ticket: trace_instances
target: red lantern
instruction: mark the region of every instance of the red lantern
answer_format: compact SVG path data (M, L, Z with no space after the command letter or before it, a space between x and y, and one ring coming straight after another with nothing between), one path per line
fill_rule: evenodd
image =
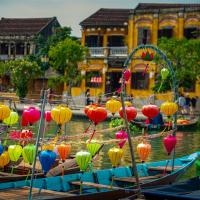
M168 135L170 136L166 136L163 140L164 145L166 150L168 154L169 155L170 155L172 151L175 147L176 143L176 137L172 135Z
M95 125L96 125L100 122L105 120L107 116L107 112L105 108L97 106L95 107L90 107L87 112L87 115L90 120L93 121Z
M51 111L45 111L44 116L45 120L48 122L50 122L52 119L51 115Z
M155 117L159 114L159 108L155 105L144 105L142 109L142 111L143 115L144 115L149 118L151 119Z
M30 107L26 109L23 111L22 117L23 115L22 120L22 122L25 124L27 124L27 122L31 124L31 125L33 124L40 119L40 112L37 108L33 107Z
M87 114L88 118L93 122L95 126L100 122L105 120L107 116L107 112L105 108L95 105L95 107L93 106L92 108L92 106L88 109ZM92 139L94 135L96 130L95 131L95 127L93 131L93 132L89 140L89 144Z
M124 75L125 82L126 81L128 81L130 79L131 75L131 74L130 70L125 70Z
M130 121L136 118L137 114L137 110L132 106L128 107L125 107L125 111L127 116L127 120ZM123 118L123 113L122 108L121 106L119 113L120 117Z

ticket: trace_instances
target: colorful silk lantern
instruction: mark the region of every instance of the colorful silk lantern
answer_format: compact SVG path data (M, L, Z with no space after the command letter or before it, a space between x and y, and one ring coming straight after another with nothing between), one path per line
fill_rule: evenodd
M81 152L77 152L75 156L76 161L78 165L80 168L80 170L85 171L86 171L87 168L89 163L91 162L92 157L90 153L86 151L79 151Z
M137 114L137 110L132 106L128 107L126 105L125 110L127 116L127 120L130 121L136 118ZM123 118L124 118L123 115L123 111L121 106L119 113L120 117Z
M119 148L123 148L123 147L125 144L127 140L128 139L125 139L118 142L118 144Z
M178 111L178 105L176 103L172 102L166 102L162 104L160 108L161 112L163 112L166 116L170 116L174 114Z
M137 152L139 156L141 161L144 162L146 161L151 151L151 145L145 141L146 142L143 142L137 145Z
M87 112L87 115L90 120L94 123L95 127L96 127L96 125L100 122L105 120L107 116L107 112L105 108L98 106L96 107L90 107ZM95 128L94 128L93 132L90 138L89 142L89 144L92 139L96 131L96 128Z
M84 111L84 112L87 116L87 112L90 108L94 107L95 108L99 106L95 104L92 104L90 105L85 106Z
M91 156L93 156L97 153L101 146L96 140L91 140L91 142L90 143L86 143L88 144L86 145L89 152L90 152Z
M2 168L7 165L9 164L10 160L9 153L7 151L3 152L0 156L0 168Z
M163 139L163 143L168 154L169 155L170 155L172 151L175 147L177 141L175 136L171 135L167 136Z
M44 116L44 117L46 121L46 122L50 122L52 119L51 115L51 111L45 111Z
M55 145L51 143L49 144L45 144L42 146L42 150L45 151L45 150L54 151L55 147Z
M27 108L23 111L22 118L23 120L21 121L24 121L25 125L28 123L31 125L32 125L40 119L40 112L37 108L33 107L29 107Z
M10 110L8 106L1 104L0 105L0 122L9 117L11 111Z
M113 115L120 110L121 106L121 102L117 100L113 99L110 99L110 100L106 102L106 109L110 111Z
M44 150L46 151L41 151L39 155L39 159L42 167L42 169L45 175L46 175L46 173L50 170L52 166L55 162L56 158L56 153L52 151L48 150Z
M117 140L118 139L127 139L128 138L128 134L123 130L119 130L121 131L116 132L115 136Z
M19 145L10 145L8 148L8 152L9 154L10 160L16 162L18 160L22 153L22 147Z
M29 163L31 166L32 164L33 163L36 151L36 149L35 145L31 144L26 145L23 149L22 154L22 155L25 163Z
M162 68L161 71L161 76L162 80L166 80L169 74L169 70L166 68Z
M61 144L57 146L57 151L59 155L63 162L64 162L66 158L67 158L70 153L71 149L71 145L69 144Z
M143 115L144 115L150 119L154 118L155 117L159 114L159 108L155 105L150 105L152 104L148 105L144 105L142 108L142 111Z
M4 119L3 122L4 123L10 126L11 125L15 124L19 121L18 120L19 117L17 112L11 111L9 117Z
M51 110L51 116L54 121L59 125L61 125L67 122L71 119L72 115L72 111L67 107L62 105L58 105L60 106L57 106Z
M130 70L126 69L128 70L125 70L123 74L124 74L124 78L126 82L127 81L130 79L131 75L131 74Z
M120 163L124 153L122 149L120 148L112 147L114 148L109 149L108 154L109 157L111 161L113 167L115 167L119 166Z
M0 156L2 154L4 149L2 145L0 143Z
M124 102L125 106L129 107L133 105L132 104L130 101L126 101Z

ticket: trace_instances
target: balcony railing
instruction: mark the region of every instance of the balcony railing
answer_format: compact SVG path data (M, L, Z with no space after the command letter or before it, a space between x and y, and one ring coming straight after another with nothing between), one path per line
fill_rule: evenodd
M124 47L90 47L89 49L90 57L126 57L128 54L128 49L125 45Z

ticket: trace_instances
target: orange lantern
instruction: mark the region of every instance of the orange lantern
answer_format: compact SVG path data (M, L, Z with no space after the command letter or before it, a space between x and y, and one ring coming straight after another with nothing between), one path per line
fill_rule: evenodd
M61 144L57 146L57 150L60 156L60 158L62 159L63 163L69 154L71 150L71 145L69 144Z
M146 142L143 141L143 142L137 145L137 152L139 155L141 161L144 162L146 161L151 151L151 146L148 142L144 141Z

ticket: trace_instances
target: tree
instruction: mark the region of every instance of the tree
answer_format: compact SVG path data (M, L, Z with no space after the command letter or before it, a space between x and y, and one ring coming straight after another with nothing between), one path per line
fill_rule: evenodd
M161 38L158 43L158 47L165 53L168 59L172 62L177 79L178 85L179 87L190 88L192 83L194 84L199 77L200 75L200 39L193 39L189 40L185 39L179 40L174 38L170 39L166 38ZM164 66L167 64L163 62L163 60L158 57L157 56L156 62L158 66ZM158 77L157 83L153 89L156 91L158 90L161 80L162 79ZM161 89L164 91L170 89L170 84L165 84L165 88Z
M59 76L60 82L65 83L68 85L69 92L71 91L71 87L76 85L80 82L81 78L80 70L78 68L78 62L82 61L83 60L85 55L86 49L79 44L79 42L69 38L63 41L59 42L56 46L52 46L49 51L50 63L53 69L54 69L59 73L60 77Z
M36 62L32 62L25 60L11 60L13 61L9 61L1 65L0 64L1 68L0 71L1 75L4 75L9 72L12 84L16 87L16 91L17 95L21 98L24 98L26 95L28 91L28 86L29 82L35 78L39 77L41 75L41 71L39 66L38 66ZM6 69L6 70L3 69L7 68Z

